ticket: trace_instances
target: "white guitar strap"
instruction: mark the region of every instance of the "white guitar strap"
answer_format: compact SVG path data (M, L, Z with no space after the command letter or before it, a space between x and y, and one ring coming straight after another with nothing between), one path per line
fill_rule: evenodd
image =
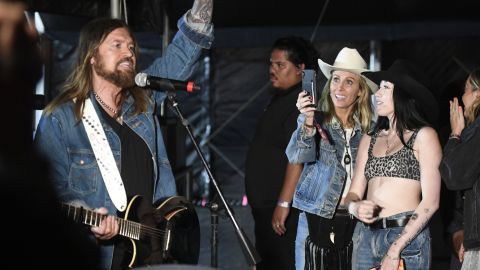
M86 99L82 119L83 123L101 173L103 179L110 197L112 200L116 208L120 211L125 211L127 204L127 198L125 188L113 155L112 151L108 142L103 128L98 116L90 99Z

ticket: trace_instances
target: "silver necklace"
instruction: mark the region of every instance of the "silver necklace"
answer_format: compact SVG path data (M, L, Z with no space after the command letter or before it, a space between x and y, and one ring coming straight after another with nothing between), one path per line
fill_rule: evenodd
M396 145L395 143L391 145L389 144L388 139L389 135L388 137L388 133L387 132L386 139L386 147L385 156L389 155L392 150L393 150ZM395 135L393 138L395 139ZM392 147L392 148L389 147L393 146Z
M105 108L111 112L115 115L117 114L117 110L114 109L107 105L100 97L97 93L96 91L93 91L95 97L100 104Z
M345 150L344 163L345 165L349 165L351 162L351 157L348 151L349 147L349 143L352 138L354 134L354 130L352 128L352 131L350 135L350 138L347 140L346 132L344 128L340 125L341 128L344 136L345 142Z

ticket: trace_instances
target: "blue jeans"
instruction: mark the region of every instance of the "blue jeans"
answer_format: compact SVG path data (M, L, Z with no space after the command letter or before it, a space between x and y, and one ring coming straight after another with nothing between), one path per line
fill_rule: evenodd
M380 264L382 259L391 245L397 238L399 234L403 231L404 227L399 227L383 229L371 229L366 225L358 221L353 236L353 240L352 269L364 270ZM419 233L415 239L402 250L401 255L405 262L406 269L411 270L417 269L422 270L430 268L431 254L430 236L429 229L426 228ZM408 213L395 214L390 218L397 218L405 215Z
M305 212L300 212L299 218L298 221L297 231L295 243L295 266L296 270L304 270L305 266L305 246L306 238L308 237L309 233L308 224Z

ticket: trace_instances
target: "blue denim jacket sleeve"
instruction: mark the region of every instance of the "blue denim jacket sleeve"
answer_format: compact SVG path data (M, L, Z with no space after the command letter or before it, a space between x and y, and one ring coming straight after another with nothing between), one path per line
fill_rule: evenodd
M213 41L213 27L210 27L211 31L205 33L201 33L188 26L185 15L177 21L179 30L167 48L166 53L161 57L156 59L145 71L148 74L159 77L180 80L187 80L192 74L201 55L202 49L210 47ZM173 175L169 164L162 136L157 136L158 154L158 159L159 173L161 188L155 188L155 197L156 199L175 195L175 184ZM161 103L166 96L166 92L157 91L153 91L153 98L157 105Z
M315 154L316 144L314 136L307 136L304 132L303 126L304 120L304 115L300 114L297 119L297 129L293 132L290 140L286 150L286 154L290 163L298 164L301 163L314 162L316 158L316 152Z
M144 72L150 75L177 80L187 80L192 75L202 51L202 49L206 49L210 48L213 42L213 26L212 31L205 33L200 33L191 28L187 23L184 15L178 21L178 26L179 30L167 48L165 55L155 60ZM165 92L155 91L153 93L155 101L160 102L166 97Z

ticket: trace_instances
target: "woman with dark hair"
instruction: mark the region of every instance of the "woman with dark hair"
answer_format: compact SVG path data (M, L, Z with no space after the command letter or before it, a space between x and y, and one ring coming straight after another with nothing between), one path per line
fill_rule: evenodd
M381 86L375 95L378 117L377 123L371 132L362 138L357 155L357 163L349 192L346 199L349 212L362 222L357 223L353 237L352 269L368 269L380 264L382 269L398 269L401 261L405 262L407 269L430 269L430 237L427 223L438 208L440 195L440 174L438 168L441 158L441 149L437 134L429 123L435 119L438 111L433 95L426 87L414 79L419 72L410 62L397 61L386 71L362 73ZM362 199L367 191L366 200Z
M480 69L477 69L470 73L465 83L464 92L462 99L465 108L465 112L459 104L457 97L450 101L450 114L451 134L444 148L444 156L440 168L442 178L449 189L464 192L463 218L464 240L462 245L465 250L463 258L462 270L478 269L480 262L480 215L480 158L480 114Z

